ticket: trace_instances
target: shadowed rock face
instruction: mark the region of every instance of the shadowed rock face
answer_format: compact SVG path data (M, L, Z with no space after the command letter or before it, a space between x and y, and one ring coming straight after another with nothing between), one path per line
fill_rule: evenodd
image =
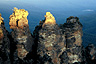
M28 12L23 9L21 9L13 8L15 9L13 14L11 15L10 16L10 23L9 21L10 27L12 30L11 34L14 41L13 40L14 46L15 46L17 47L13 50L17 50L14 52L14 58L15 62L12 63L17 63L17 60L19 64L21 59L21 63L24 63L23 60L28 57L26 56L29 55L32 51L32 47L34 43L33 38L29 29L28 22L27 18ZM32 58L28 59L31 60L32 60Z
M82 28L82 24L80 23L78 18L76 17L72 17L72 16L68 18L67 17L67 22L65 23L64 24L62 28L65 34L66 40L66 44L67 48L70 48L76 46L74 45L81 46L82 44L82 34L83 36Z
M96 63L96 48L93 44L89 44L86 48L86 55L87 61L88 63L92 63L92 64Z
M82 62L83 61L82 58L83 60L82 54L83 50L82 52L82 33L83 35L82 31L82 27L81 23L80 23L78 18L76 17L72 17L72 16L68 18L67 17L67 22L63 24L65 25L62 25L61 29L63 29L64 34L65 32L66 46L66 51L63 51L65 52L61 55L61 59L62 63L66 63L65 64L69 63ZM63 56L63 57L62 58L62 56ZM65 57L65 58L64 59L64 57ZM65 59L66 59L66 60L65 61Z
M0 64L8 64L6 63L10 64L9 53L10 55L10 42L8 36L8 32L5 28L4 24L3 19L1 16L1 13L0 16Z

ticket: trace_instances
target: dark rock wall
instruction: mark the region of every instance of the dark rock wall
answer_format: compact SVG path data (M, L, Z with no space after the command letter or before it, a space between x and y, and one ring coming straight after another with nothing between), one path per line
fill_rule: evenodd
M83 57L82 57L82 34L84 34L82 33L82 25L80 24L79 19L77 17L73 17L73 16L70 17L69 18L67 18L67 22L66 23L64 23L64 25L60 28L63 29L63 32L65 33L65 38L66 38L66 53L64 52L64 55L62 56L67 55L68 63L82 62L83 61ZM63 63L67 63L64 58L64 60L62 59ZM65 62L64 61L65 61Z
M13 43L17 44L13 46L17 46L16 47L15 51L16 50L14 53L14 60L17 62L19 59L22 60L26 59L25 60L28 61L26 60L28 54L32 53L32 47L34 43L33 37L32 36L30 32L28 27L24 27L24 29L18 29L20 28L16 29L14 29L11 33L13 41L14 39ZM32 58L29 58L29 60L32 60ZM22 61L22 62L23 62L24 61Z
M37 54L41 56L39 57L43 59L42 63L43 62L45 64L47 63L60 64L60 58L59 58L65 48L65 37L66 36L62 35L62 31L60 29L57 24L53 25L47 25L43 26L41 30L39 32L39 38L38 43ZM49 58L48 59L46 58L48 55Z
M10 64L10 42L8 36L8 32L5 27L4 25L4 21L2 24L1 22L0 29L0 64ZM0 21L1 21L1 20L0 19Z

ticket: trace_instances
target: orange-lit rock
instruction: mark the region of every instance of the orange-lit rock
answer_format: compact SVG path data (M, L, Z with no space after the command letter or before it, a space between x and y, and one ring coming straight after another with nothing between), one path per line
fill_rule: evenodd
M29 53L33 51L32 47L34 43L33 38L30 32L28 24L27 15L28 17L28 12L23 9L20 9L14 8L13 13L14 14L10 15L10 19L9 26L10 24L10 29L12 29L11 35L13 39L13 42L17 45L14 45L13 43L14 48L15 46L17 47L13 49L15 50L14 55L15 58L14 57L14 62L18 60L19 62L19 59L24 60L25 60L26 57L27 59L28 55L32 56L31 55ZM31 62L33 58L34 57L29 58L31 59L28 58L27 60L26 58L26 62L25 61L21 63L17 62L19 63L16 62L16 64L26 64L26 63L27 62L30 60ZM29 63L27 63L27 64L31 64L33 62ZM18 59L15 59L16 57Z
M46 19L44 24L56 24L56 21L54 17L50 12L46 12L45 19Z
M3 20L4 20L1 16L1 12L0 15L0 26L2 22L3 24Z
M4 35L3 36L3 32L1 28L0 29L0 39L2 39Z
M13 11L13 13L14 14L10 15L10 19L9 26L10 24L10 29L18 28L22 28L22 30L24 26L28 26L28 22L27 17L29 13L28 12L28 11L23 10L25 9L19 9L15 7Z
M3 38L3 31L1 27L0 28L0 39ZM0 15L0 27L2 22L3 24L3 20L4 20L1 16L1 12Z

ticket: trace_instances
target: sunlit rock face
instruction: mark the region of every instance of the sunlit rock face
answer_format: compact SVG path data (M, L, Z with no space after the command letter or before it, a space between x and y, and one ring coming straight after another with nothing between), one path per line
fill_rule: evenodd
M26 11L23 9L14 8L13 13L14 14L10 15L10 19L9 26L10 24L10 29L18 28L22 28L23 30L24 26L28 26L28 22L27 18L28 14L28 11Z
M82 52L83 48L82 47L82 33L83 35L82 30L82 24L80 23L78 18L76 17L70 16L72 17L67 18L67 22L65 23L63 23L65 24L60 27L62 28L64 33L65 33L66 43L66 51L61 55L64 57L60 57L63 59L61 59L63 63L73 63L78 62L82 62L83 61L82 57L83 59L82 54L83 50ZM66 58L66 60L64 60L65 58L64 59L65 55L67 55ZM67 61L68 61L69 62L67 62Z
M39 30L38 35L38 42L37 55L39 56L38 63L43 64L41 63L48 64L52 63L55 64L60 64L60 58L59 58L61 54L62 54L65 49L65 37L66 36L62 35L62 31L61 30L55 22L55 18L53 16L50 12L46 12L45 19L44 23L43 24L41 29Z
M2 25L1 24L3 24L3 18L1 17L1 13L0 15L0 49L2 47L4 34L3 31Z
M12 30L11 34L15 44L13 45L17 47L16 50L15 54L13 55L17 56L16 55L18 56L14 58L16 59L15 60L19 62L18 59L21 59L22 60L27 57L27 56L31 51L32 53L32 49L33 43L34 43L33 38L29 29L27 17L28 16L28 12L23 9L20 9L14 8L13 13L14 14L10 15L10 22L9 23L10 27ZM23 61L22 62L23 64Z
M1 17L1 12L0 14L0 26L2 24L4 19Z
M1 13L0 16L0 38L1 40L4 36L3 31L1 27L1 25L3 22L3 18L1 17Z
M8 33L4 25L3 19L4 20L1 16L1 13L0 15L0 64L6 64L6 63L10 64L9 53L10 55L10 42L8 37Z
M50 25L56 24L56 21L54 17L50 12L46 12L45 19L46 19L43 25L48 24L52 24Z

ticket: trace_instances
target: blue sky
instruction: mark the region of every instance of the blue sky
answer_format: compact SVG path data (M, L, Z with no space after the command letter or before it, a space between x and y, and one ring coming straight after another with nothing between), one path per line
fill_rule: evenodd
M0 0L0 3L3 5L8 4L9 5L13 5L11 6L16 5L17 6L16 4L18 4L18 6L20 5L26 6L27 5L33 6L41 8L51 8L49 9L54 8L76 8L89 9L95 9L96 5L96 0ZM0 7L2 7L1 5Z
M16 2L21 3L21 2L24 3L28 3L26 4L30 3L28 4L39 5L46 5L44 6L48 5L52 5L57 6L55 5L59 6L57 5L63 5L61 6L69 4L70 5L84 6L94 6L95 5L96 7L96 0L0 0L0 3L5 3L3 2L8 3L14 2L15 4Z

